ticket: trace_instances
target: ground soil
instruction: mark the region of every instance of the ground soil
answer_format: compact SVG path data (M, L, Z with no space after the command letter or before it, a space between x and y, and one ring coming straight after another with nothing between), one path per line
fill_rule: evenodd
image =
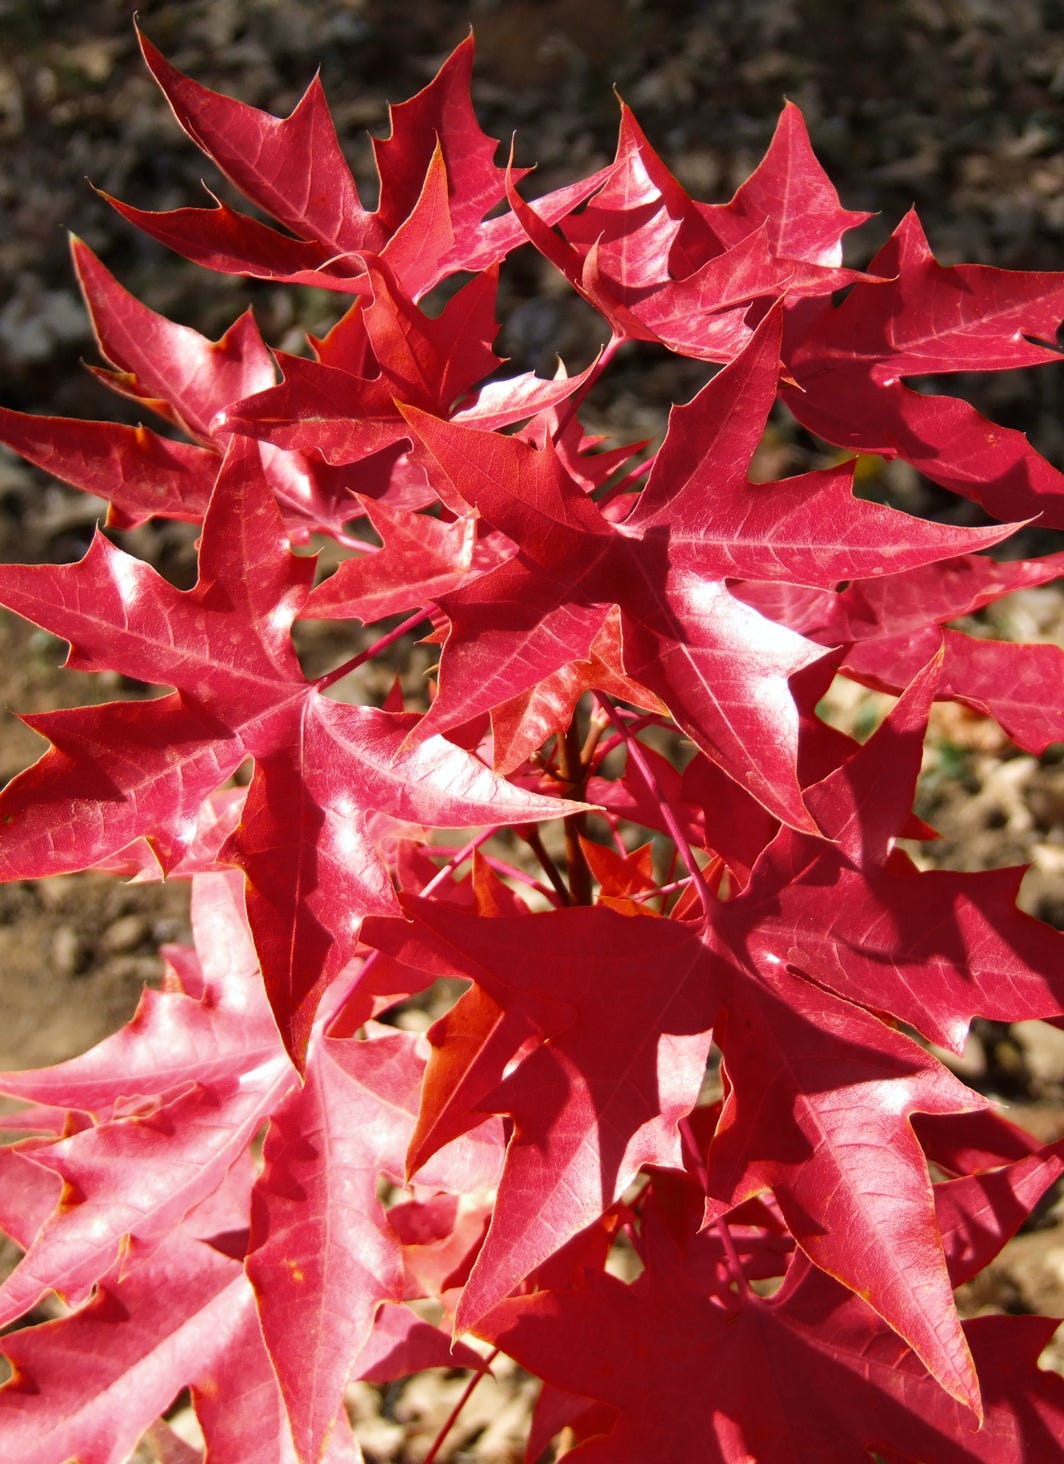
M288 111L318 65L359 179L373 177L364 128L382 134L385 105L421 88L472 22L477 36L476 104L485 128L501 138L519 130L518 161L538 163L544 189L607 162L617 133L614 83L683 183L699 198L725 199L765 149L784 95L798 102L846 207L879 211L853 264L860 264L914 202L942 262L970 260L1020 269L1061 268L1064 246L1064 9L1052 0L904 0L880 7L835 5L826 0L472 0L467 4L373 0L141 0L140 24L173 62L209 85L277 113ZM84 182L154 210L196 202L210 166L180 132L137 56L130 4L114 0L0 0L0 401L17 409L136 420L77 364L94 353L69 270L64 230L76 229L128 287L155 308L215 336L251 301L269 341L292 348L303 330L324 331L337 313L333 297L204 275L127 228ZM0 887L0 1069L43 1064L80 1051L130 1016L144 981L158 977L160 943L189 938L181 886L132 886L89 874ZM935 710L919 810L945 837L916 851L922 860L964 869L1030 863L1022 898L1032 913L1064 928L1064 746L1036 758L1015 748L984 720L950 706ZM1012 1114L1046 1139L1064 1138L1064 1034L1034 1023L1011 1028L979 1023L961 1066L966 1078L1009 1103ZM61 562L81 555L103 508L5 456L0 459L0 560ZM520 366L551 372L556 352L578 369L596 346L585 308L529 259L508 272L501 348ZM22 712L153 693L153 688L60 671L64 646L9 616L0 616L0 706ZM1051 1196L1032 1225L962 1297L965 1308L1064 1312L1064 1207ZM463 1382L437 1378L385 1393L359 1386L350 1398L368 1460L420 1460ZM599 427L629 437L660 434L669 402L687 397L703 380L697 367L635 349L592 403ZM1045 370L955 383L993 418L1026 431L1051 460L1064 467L1061 374ZM440 1458L495 1464L518 1458L529 1385L515 1373L482 1390ZM1064 598L1055 585L1012 598L981 633L1062 642ZM976 522L972 509L893 465L874 489L889 501L956 522ZM142 529L124 543L182 584L193 574L192 532L167 525ZM781 420L763 448L764 477L824 463L825 448ZM28 764L42 743L8 714L0 722L0 782ZM874 697L838 694L835 715L867 731L882 708ZM1064 539L1029 533L1024 553L1060 547ZM307 655L342 657L345 647L308 644Z

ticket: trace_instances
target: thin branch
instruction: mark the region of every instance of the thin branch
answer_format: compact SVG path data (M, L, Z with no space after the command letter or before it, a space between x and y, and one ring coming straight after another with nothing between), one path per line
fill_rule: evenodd
M529 872L494 855L482 855L483 860L494 872L530 889L553 903L557 898L555 890L532 876ZM448 846L432 845L432 851L441 855L453 852Z

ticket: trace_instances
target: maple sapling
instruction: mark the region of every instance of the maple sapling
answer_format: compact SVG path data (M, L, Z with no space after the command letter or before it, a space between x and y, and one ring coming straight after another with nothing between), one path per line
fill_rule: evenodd
M83 870L190 881L194 947L164 947L165 974L124 1029L68 1063L0 1077L22 1109L0 1123L23 1136L0 1149L0 1224L26 1254L0 1287L0 1324L17 1323L54 1292L51 1319L6 1334L0 1453L25 1464L120 1464L143 1436L163 1457L254 1464L360 1460L344 1388L449 1366L479 1378L501 1352L542 1380L526 1456L618 1464L1057 1460L1064 1435L1064 1380L1039 1364L1055 1319L959 1315L954 1291L989 1265L1064 1170L1064 1142L1040 1144L953 1070L973 1021L1064 1020L1061 935L1016 907L1021 871L921 869L898 842L931 834L912 811L931 703L952 699L992 719L1030 754L1064 738L1064 651L971 637L952 624L1016 590L1057 580L1064 557L992 558L1025 522L1064 529L1064 477L1018 433L988 422L962 399L913 390L910 377L1056 362L1064 275L938 265L913 213L861 271L843 265L842 238L868 217L844 210L789 102L764 159L727 204L692 200L624 108L612 164L543 196L480 129L470 104L471 38L374 141L380 202L364 207L316 80L286 119L204 89L141 39L146 61L182 128L274 227L222 203L155 213L111 200L127 220L212 270L333 292L337 319L299 355L269 350L248 310L215 343L133 298L79 239L72 254L110 386L164 420L168 432L0 411L0 440L65 482L109 501L107 526L77 563L0 567L0 604L69 643L71 672L111 671L169 688L162 696L27 716L48 748L0 792L0 878L20 881ZM509 373L493 348L499 272L518 249L539 250L606 324L610 343L576 374ZM854 496L851 458L776 482L751 482L750 463L775 409L846 453L898 457L982 509L983 527L951 527ZM671 414L662 444L602 444L580 421L586 396L632 340L706 364L706 384ZM118 543L122 530L167 517L198 525L196 584L180 590ZM893 708L863 744L826 723L817 708L836 676L894 695ZM429 702L402 675L380 707L345 692L366 666L400 668L415 632L439 648ZM295 622L326 622L350 638L334 669L309 677L292 643ZM203 1444L179 1444L165 1416L187 1389ZM305 551L327 542L339 566L326 578ZM416 1032L411 1003L436 1017Z

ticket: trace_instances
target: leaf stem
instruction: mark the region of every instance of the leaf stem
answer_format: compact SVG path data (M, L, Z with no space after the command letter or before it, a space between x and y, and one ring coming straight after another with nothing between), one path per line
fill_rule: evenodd
M585 787L587 773L590 769L599 743L610 723L600 710L591 717L588 733L580 752L581 761L585 771Z
M619 725L618 718L625 722L627 732L616 733L604 741L599 738L596 742L593 755L595 767L599 766L612 751L626 742L626 735L634 735L645 727L672 727L671 723L656 713L639 713L615 705L610 721L615 725Z
M652 889L634 892L628 897L635 901L657 899L686 889L691 882L691 875L656 886Z
M558 426L552 435L554 442L558 441L591 389L597 382L626 338L614 333L601 352L587 380L568 398L562 411L559 415Z
M581 843L587 832L587 818L584 812L567 816L563 822L569 885L573 905L589 906L593 899L592 879ZM586 791L587 766L581 747L581 736L575 711L574 716L563 738L558 741L559 768L569 797L582 801Z
M521 835L536 857L563 905L568 906L573 903L569 889L556 865L543 844L538 827L533 826L521 829Z
M490 1370L491 1364L499 1354L500 1349L496 1346L484 1360L481 1368L472 1376L458 1401L445 1421L429 1452L422 1464L434 1464L440 1449L469 1399L473 1391L482 1379Z
M455 873L458 867L499 830L500 825L487 827L475 836L450 857L433 878L427 882L420 892L421 898L430 895Z
M651 795L658 804L668 832L688 869L703 909L707 916L711 914L715 902L698 863L681 829L671 806L660 788L638 740L629 730L609 698L596 691L595 696L621 734L632 762L638 769Z
M744 1294L749 1293L750 1288L736 1247L725 1217L721 1216L716 1220L716 1224L730 1269L737 1284Z
M423 607L371 646L319 678L315 683L317 691L323 691L380 653L408 633L425 620L430 618L430 611Z

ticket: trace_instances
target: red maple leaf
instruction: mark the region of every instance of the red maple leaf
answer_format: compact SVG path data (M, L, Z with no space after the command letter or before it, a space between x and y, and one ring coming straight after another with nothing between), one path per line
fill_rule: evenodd
M841 235L870 216L841 209L837 194L814 157L800 112L788 103L765 158L727 206L709 206L693 201L653 151L628 109L623 106L615 161L584 209L561 220L561 235L541 209L523 202L510 180L508 198L529 239L612 326L615 338L653 340L680 354L717 362L730 360L748 341L765 300L825 295L861 277L841 267Z
M1038 754L1051 742L1064 739L1064 650L1050 643L1027 645L982 638L949 627L949 621L964 618L1020 589L1057 580L1064 565L1062 554L1049 554L1034 560L997 561L985 556L964 555L929 566L846 586L840 593L751 584L736 587L736 592L755 606L826 645L846 645L841 667L851 676L877 688L900 692L942 645L944 656L936 696L956 700L995 718L1018 744Z
M2 1076L0 1087L33 1104L17 1116L24 1131L52 1113L51 1098L77 1105L53 1136L24 1139L4 1155L5 1191L0 1216L28 1253L0 1290L0 1315L19 1318L49 1289L78 1309L59 1326L45 1326L11 1350L28 1378L47 1378L49 1423L76 1453L94 1419L91 1381L52 1385L51 1361L82 1345L107 1351L95 1380L112 1391L117 1440L131 1418L144 1427L168 1404L158 1390L190 1383L211 1448L267 1436L248 1411L256 1389L271 1427L309 1459L349 1438L338 1410L350 1372L390 1378L417 1367L477 1362L467 1348L453 1353L443 1335L394 1305L378 1336L376 1314L382 1301L400 1302L409 1291L403 1243L376 1197L381 1178L401 1179L401 1158L413 1129L424 1062L413 1035L375 1027L361 1041L315 1038L300 1087L266 1002L236 873L201 876L194 882L193 925L200 953L176 947L162 992L147 991L131 1024L87 1053L53 1069ZM424 1190L487 1191L497 1182L503 1145L499 1125L490 1121L438 1154L424 1172ZM41 1418L16 1385L5 1396L4 1424L15 1440ZM220 1376L236 1367L249 1395L232 1390L233 1416L214 1406ZM268 1119L262 1171L256 1180L248 1157L253 1138ZM148 1322L145 1309L153 1293L158 1317ZM183 1352L173 1338L193 1329Z
M363 255L372 303L358 302L323 342L315 342L317 360L279 354L284 381L223 409L213 422L215 431L240 432L285 449L320 454L329 464L351 464L410 436L398 402L443 416L452 416L486 430L508 425L567 401L582 385L592 368L571 379L563 374L547 381L528 373L475 390L503 363L489 347L496 332L494 309L498 269L488 268L450 299L438 317L426 315L407 297L383 256Z
M468 92L474 48L471 37L459 45L421 94L391 109L392 130L387 140L373 140L381 191L377 210L368 212L340 149L320 84L314 80L291 115L282 119L204 88L177 70L142 36L144 56L184 130L246 196L291 232L282 233L216 200L216 207L151 213L111 199L113 206L139 228L189 258L212 269L360 294L367 288L361 253L384 253L415 300L448 274L482 271L525 240L522 228L511 216L487 217L505 197L505 171L494 164L497 143L481 131ZM538 200L545 216L553 222L581 203L601 180L595 175Z
M459 1082L461 1108L473 1116L428 1127L439 1116L423 1108L414 1163L419 1166L442 1138L489 1112L508 1113L515 1125L488 1235L464 1290L456 1325L466 1327L621 1196L642 1165L680 1163L679 1119L694 1106L704 1074L715 1007L713 989L704 982L702 948L681 926L643 918L627 919L605 908L563 910L547 916L485 918L451 907L418 901L408 907L418 921L411 935L393 921L367 921L366 941L413 965L428 959L433 970L471 978L477 983L437 1034L450 1090L440 1098L455 1110ZM529 1033L538 1039L515 1072L504 1078L504 1069ZM657 985L646 980L648 959L661 962L669 976ZM468 1034L468 1066L462 1071L458 1031ZM607 986L613 992L607 1012L601 999ZM422 930L435 936L426 952Z
M968 402L953 396L924 393L905 384L904 378L973 370L1000 370L1059 360L1054 334L1064 315L1064 274L1012 271L970 264L944 268L936 263L916 215L910 212L871 262L870 272L887 278L882 284L857 283L840 305L811 301L789 315L783 353L793 385L784 379L780 395L798 419L811 430L844 448L904 458L934 481L977 502L998 519L1037 515L1045 526L1064 526L1064 478L1018 432L986 420Z
M264 1168L253 1193L247 1272L256 1291L263 1336L275 1368L300 1457L316 1458L337 1417L352 1364L370 1337L381 1301L401 1302L406 1290L401 1243L377 1197L380 1178L403 1179L398 1164L413 1130L423 1065L415 1054L412 1034L383 1031L369 1042L323 1038L302 1085L275 1111L263 1153ZM486 1188L495 1182L502 1138L496 1125L478 1147L479 1173L469 1153L457 1156L465 1171L455 1171L453 1156L440 1155L435 1177L446 1175L454 1189Z
M800 1258L795 1260L781 1289L767 1301L742 1284L708 1294L697 1250L713 1242L708 1231L682 1260L674 1253L669 1265L660 1243L639 1280L628 1286L612 1276L589 1271L578 1287L505 1300L477 1324L477 1332L559 1387L608 1404L609 1414L587 1413L586 1401L572 1399L571 1412L581 1440L571 1457L603 1464L657 1464L688 1457L731 1464L753 1457L767 1464L788 1464L805 1457L843 1464L871 1452L893 1464L926 1457L958 1464L994 1463L1040 1449L1029 1457L1051 1460L1064 1420L1064 1388L1059 1377L1034 1365L1057 1324L1042 1317L987 1317L966 1324L965 1331L986 1379L983 1426L931 1382L913 1353L863 1303Z
M82 241L73 239L71 252L102 356L116 369L91 368L105 386L139 403L193 440L185 443L140 426L36 416L0 409L0 441L77 489L108 499L108 523L119 528L132 527L154 516L200 522L205 515L229 433L216 429L214 420L230 404L274 385L277 371L250 312L245 312L216 342L151 310L121 287ZM311 530L325 530L342 539L344 523L360 511L353 489L366 485L348 469L332 469L315 453L280 452L264 441L260 451L263 473L279 502L294 539L306 541Z

